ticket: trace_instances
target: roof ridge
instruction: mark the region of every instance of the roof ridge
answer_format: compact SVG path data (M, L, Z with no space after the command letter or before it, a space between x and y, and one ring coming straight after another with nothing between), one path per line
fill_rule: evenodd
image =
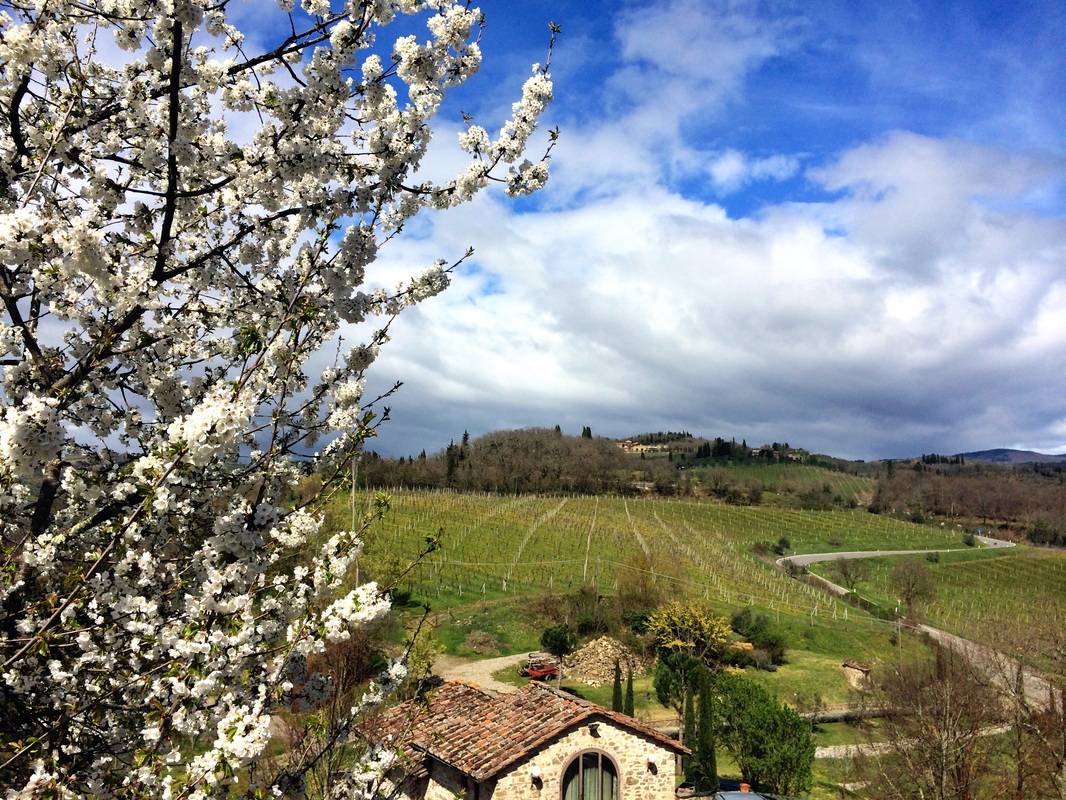
M561 699L584 709L584 714L574 722L580 721L593 714L597 714L612 720L621 725L640 732L658 741L690 752L685 746L675 739L641 722L632 716L619 712L544 683L538 682L532 682L518 690L534 691L529 687L538 687L543 690L547 690Z

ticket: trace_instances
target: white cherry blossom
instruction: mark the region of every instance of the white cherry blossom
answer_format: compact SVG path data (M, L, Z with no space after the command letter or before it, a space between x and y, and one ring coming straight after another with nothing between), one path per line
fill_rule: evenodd
M470 123L459 144L470 160L453 181L435 185L421 177L434 120L450 89L466 82L480 67L480 13L456 0L276 0L290 18L272 42L241 35L214 0L51 0L4 5L0 17L0 631L3 668L0 677L0 783L12 797L220 798L294 796L309 786L305 773L321 750L347 742L357 718L386 700L406 672L394 662L315 743L272 769L264 757L278 711L314 711L335 691L331 678L308 666L327 647L387 613L388 593L372 583L352 589L349 571L359 554L363 529L388 506L385 499L346 532L323 534L323 505L380 419L363 394L363 375L385 341L391 316L444 290L460 257L436 261L396 287L376 286L370 269L380 250L421 209L456 206L495 182L512 195L535 191L547 179L547 156L531 161L523 155L553 92L547 65L535 67L507 121ZM371 797L395 756L387 749L368 751L332 789L334 797ZM337 346L339 326L384 316L376 334L340 353L328 369L310 367L312 354ZM325 477L325 490L296 504L288 491L310 469ZM385 26L401 14L422 22L421 33L389 38Z

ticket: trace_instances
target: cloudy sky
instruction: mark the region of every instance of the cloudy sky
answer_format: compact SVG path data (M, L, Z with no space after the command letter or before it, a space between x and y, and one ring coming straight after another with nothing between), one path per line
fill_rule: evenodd
M759 443L779 441L842 457L867 459L1009 447L1061 453L1066 447L1066 10L1061 0L1004 3L997 0L765 0L483 0L485 70L440 120L441 154L451 147L464 110L491 130L504 118L533 62L544 61L550 20L564 28L551 66L557 92L547 123L562 130L546 190L518 204L491 193L466 207L425 217L383 251L382 270L410 272L438 257L453 260L471 245L477 250L447 292L399 318L368 382L370 395L400 379L406 385L390 401L393 417L371 448L391 456L435 452L463 433L560 424L565 432L621 437L647 431L680 430ZM447 173L449 155L434 156Z

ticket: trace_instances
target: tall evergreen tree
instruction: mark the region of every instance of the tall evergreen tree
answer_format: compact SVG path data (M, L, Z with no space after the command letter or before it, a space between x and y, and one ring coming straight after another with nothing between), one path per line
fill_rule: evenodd
M628 671L623 707L623 713L629 716L634 716L634 697L633 674L631 667Z
M612 710L616 712L623 712L623 696L621 680L621 671L618 659L614 661L614 674L612 698Z
M699 670L699 687L698 718L696 724L696 739L693 760L695 765L693 780L697 792L712 792L717 791L719 784L717 773L715 746L713 709L714 697L710 670L705 667Z
M692 738L696 731L693 683L693 676L691 672L687 677L684 690L684 716L681 737L682 743L691 748ZM694 783L696 776L696 762L693 755L683 756L683 769L686 780Z

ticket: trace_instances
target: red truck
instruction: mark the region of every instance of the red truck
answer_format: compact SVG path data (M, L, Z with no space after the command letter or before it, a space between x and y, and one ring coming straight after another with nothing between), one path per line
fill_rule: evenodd
M527 661L518 667L519 674L535 680L548 680L556 678L558 674L557 660L548 653L540 652L534 652L529 654Z

